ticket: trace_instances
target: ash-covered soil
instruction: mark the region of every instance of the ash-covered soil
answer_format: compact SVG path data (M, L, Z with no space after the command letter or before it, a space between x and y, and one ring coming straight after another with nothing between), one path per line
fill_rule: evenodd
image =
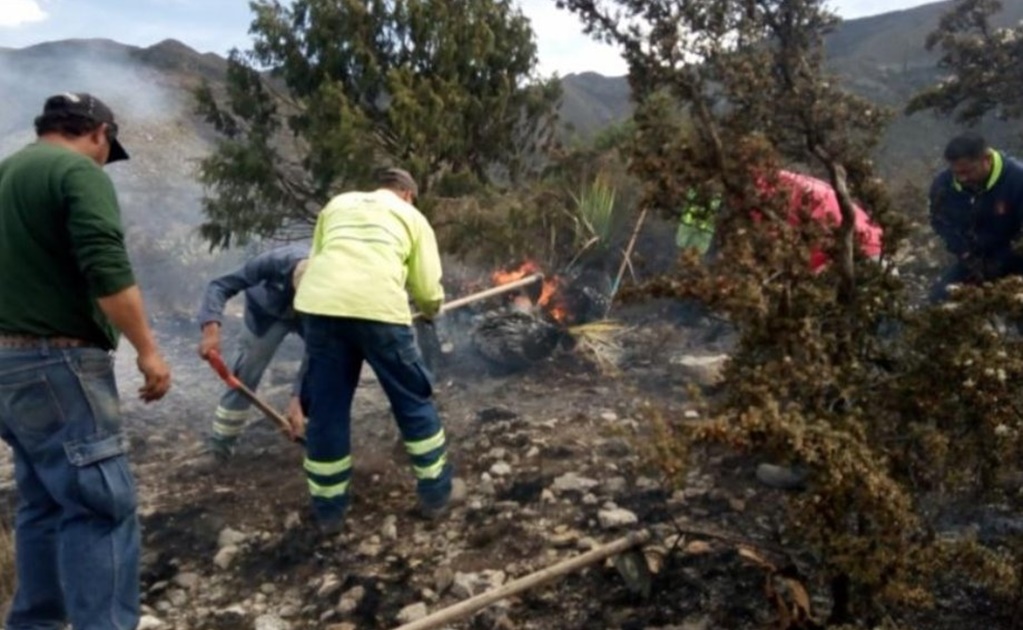
M747 629L776 627L783 612L796 610L804 587L814 614L823 620L830 604L824 583L813 576L813 562L783 530L784 494L755 485L755 462L724 451L696 453L681 488L670 487L644 466L641 451L651 444L651 409L699 423L700 411L686 397L690 385L712 383L733 338L728 327L693 308L667 302L627 307L614 315L623 325L618 373L601 372L580 349L562 351L522 372L497 376L455 356L437 372L436 399L447 429L453 462L468 488L467 500L439 522L426 522L416 514L413 481L385 398L367 367L355 404L353 501L343 534L324 540L310 523L301 448L285 440L257 412L233 462L217 467L201 450L222 385L195 353L198 334L191 324L162 322L160 338L176 372L173 392L162 402L145 406L131 397L139 383L130 350L120 352L118 367L133 463L138 478L145 549L143 583L146 614L141 628L175 630L390 629L644 528L653 533L642 557L632 554L602 562L493 605L482 612L442 627L454 629ZM980 619L992 629L1004 621L984 616L983 602L954 595L923 616L921 628L964 628L963 619ZM281 410L302 349L297 340L288 340L259 390ZM9 465L3 467L5 494L12 498ZM238 322L227 328L227 351ZM651 574L627 569L639 565L654 569Z

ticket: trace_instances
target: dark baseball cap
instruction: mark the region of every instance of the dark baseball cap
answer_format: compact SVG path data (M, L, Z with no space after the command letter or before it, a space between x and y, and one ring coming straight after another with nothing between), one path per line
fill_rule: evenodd
M69 92L49 97L44 104L43 115L56 114L65 114L77 116L107 125L107 136L111 146L110 154L107 160L107 164L122 160L126 160L130 157L117 138L118 132L118 127L111 109L97 98L87 93L73 93Z

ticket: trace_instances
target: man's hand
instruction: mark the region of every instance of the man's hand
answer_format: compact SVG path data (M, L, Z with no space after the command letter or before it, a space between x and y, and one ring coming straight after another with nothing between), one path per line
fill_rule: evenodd
M293 441L305 435L305 418L299 401L299 397L293 395L290 399L286 415L290 425L289 432L289 436Z
M171 374L168 366L159 352L154 351L146 354L140 354L137 359L138 368L145 378L145 383L139 390L140 398L147 403L158 400L164 396L171 387Z
M198 351L201 358L206 359L210 352L214 351L221 354L220 339L220 324L215 322L210 322L203 325L202 330L202 337Z

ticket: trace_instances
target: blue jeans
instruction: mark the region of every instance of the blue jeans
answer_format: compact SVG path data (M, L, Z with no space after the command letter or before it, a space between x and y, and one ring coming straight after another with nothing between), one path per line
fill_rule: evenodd
M284 339L293 329L292 325L279 321L270 325L262 336L258 336L245 325L238 341L237 350L232 366L232 372L251 390L256 390L266 370ZM222 396L217 407L212 428L213 435L220 439L235 440L242 432L252 403L237 390L229 388Z
M420 500L425 507L442 506L450 497L452 469L447 460L446 438L432 399L432 378L425 366L415 343L411 327L357 319L308 315L303 318L308 366L301 390L301 398L307 418L305 467L314 509L319 519L326 522L342 519L348 504L348 485L352 468L350 448L351 407L363 363L369 362L389 400L417 480L416 489Z
M76 630L134 630L140 615L139 578L140 541L135 484L126 456L127 444L123 435L111 353L95 348L55 349L44 346L31 349L0 349L0 436L12 447L19 500L15 522L15 549L18 586L6 621L6 630L56 630L69 621Z

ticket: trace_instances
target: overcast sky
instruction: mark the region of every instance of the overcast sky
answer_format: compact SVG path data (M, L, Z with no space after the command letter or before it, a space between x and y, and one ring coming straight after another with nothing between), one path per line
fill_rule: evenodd
M71 38L106 38L129 44L147 46L168 38L174 38L200 51L224 54L233 47L249 48L248 28L251 17L247 0L0 0L0 47L19 48L46 41ZM625 65L614 48L593 41L581 34L580 24L574 15L556 8L553 0L518 0L525 14L532 20L538 43L541 68L544 73L557 72L562 75L575 72L594 71L607 75L625 74ZM830 0L831 7L844 18L855 18L929 3L921 0Z

